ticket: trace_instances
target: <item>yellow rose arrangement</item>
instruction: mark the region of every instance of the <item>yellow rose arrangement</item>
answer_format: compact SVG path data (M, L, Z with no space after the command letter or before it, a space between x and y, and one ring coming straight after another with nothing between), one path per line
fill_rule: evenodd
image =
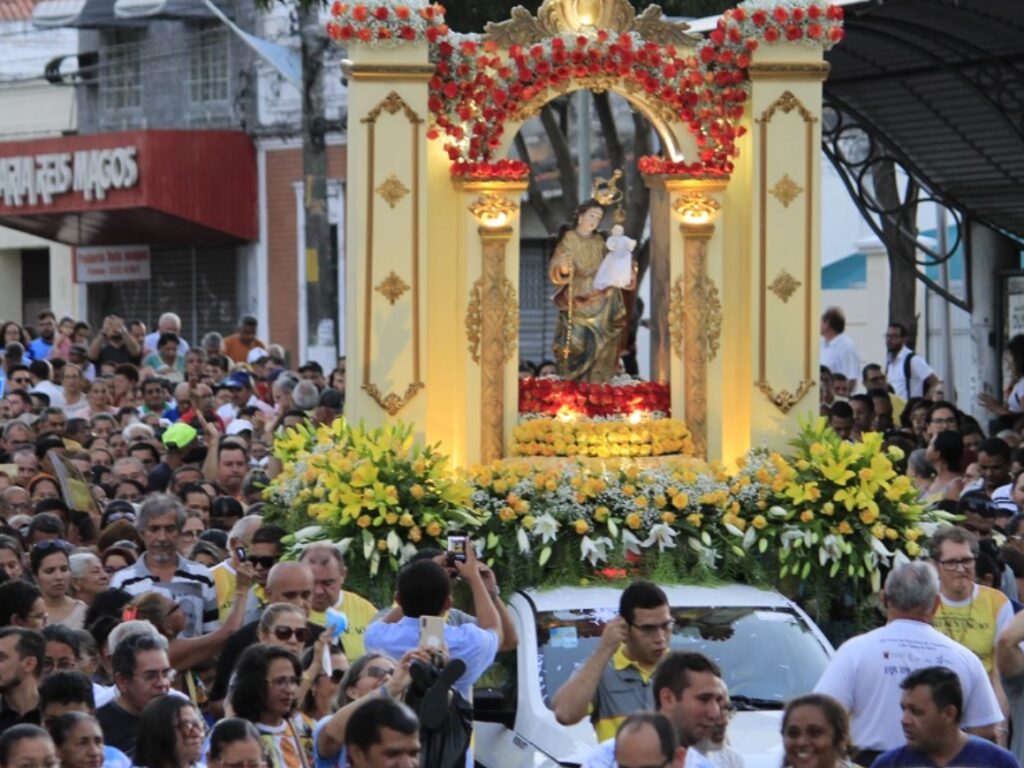
M918 491L908 477L898 472L895 464L903 459L903 451L895 446L885 447L883 434L867 433L859 443L843 441L820 417L801 422L801 432L793 444L794 454L787 459L771 456L767 464L754 472L771 485L770 505L748 521L742 518L724 523L725 530L743 550L764 554L773 553L778 563L778 575L825 585L837 578L865 580L873 593L880 591L881 569L921 554L920 540L951 517L918 501Z
M335 541L345 552L353 588L386 601L390 600L391 581L376 579L383 570L392 575L419 547L438 546L448 528L475 528L479 523L467 510L472 488L449 467L447 457L415 441L411 424L391 424L372 430L350 424L342 417L331 424L314 427L307 424L290 429L274 442L274 455L282 461L283 469L265 491L268 521L277 522L293 533L286 543L298 547L317 540Z
M581 418L566 419L552 418L530 419L517 425L513 434L512 455L524 457L576 457L614 458L677 455L693 455L694 448L689 430L682 421L675 419L658 419L634 423L619 421L604 421Z

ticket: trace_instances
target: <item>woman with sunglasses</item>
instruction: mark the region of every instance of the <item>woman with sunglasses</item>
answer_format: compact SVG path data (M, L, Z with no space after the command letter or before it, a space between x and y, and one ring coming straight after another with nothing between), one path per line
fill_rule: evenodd
M289 603L274 603L267 607L260 619L257 632L259 642L269 645L286 648L297 656L303 653L306 642L309 638L309 629L305 614L299 607Z
M328 646L328 632L322 632L314 647L306 650L302 657L304 671L298 695L300 702L300 710L314 721L318 721L333 711L333 706L339 692L342 680L349 667L349 662L341 648L335 645ZM325 649L329 649L330 673L325 672L323 661Z
M32 548L30 556L30 568L35 581L42 594L49 624L62 624L74 630L82 629L88 605L69 596L71 578L69 554L70 546L67 542L57 539L40 541Z
M246 649L238 661L234 688L230 694L230 703L234 716L247 720L255 725L271 757L271 763L274 768L308 768L312 763L312 722L301 713L296 712L297 696L301 673L299 661L295 654L283 647L258 644Z
M190 768L199 764L205 733L205 722L201 714L188 700L172 695L155 698L143 709L138 723L134 765L140 768Z
M240 718L227 718L218 722L211 731L208 744L206 765L210 768L266 768L267 762L259 732L251 722Z

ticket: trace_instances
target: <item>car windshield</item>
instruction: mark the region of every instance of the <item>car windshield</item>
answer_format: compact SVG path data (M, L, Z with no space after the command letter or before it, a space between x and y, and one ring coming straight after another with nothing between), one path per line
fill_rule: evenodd
M722 670L723 677L738 708L779 708L786 700L812 691L828 660L825 648L802 617L792 610L748 607L687 607L672 609L675 624L671 646L673 650L700 652L714 660ZM615 610L591 610L542 611L537 617L541 691L548 706L553 694L597 647L603 625L615 616Z

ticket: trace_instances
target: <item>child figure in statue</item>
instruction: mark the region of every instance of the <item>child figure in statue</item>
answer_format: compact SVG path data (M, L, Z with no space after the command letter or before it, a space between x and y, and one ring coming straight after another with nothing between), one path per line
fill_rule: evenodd
M636 240L626 237L622 226L617 224L612 227L611 233L606 242L608 252L605 256L594 278L593 285L594 290L600 290L609 287L630 288L633 278L633 261L632 254L636 244Z
M560 311L553 347L559 375L562 379L600 383L608 382L615 374L622 338L627 325L627 314L621 291L635 289L635 276L625 288L613 286L597 289L594 285L594 279L605 257L606 245L604 236L597 230L604 215L604 209L596 199L589 199L579 206L572 222L562 227L549 268L549 278L560 287L553 299Z

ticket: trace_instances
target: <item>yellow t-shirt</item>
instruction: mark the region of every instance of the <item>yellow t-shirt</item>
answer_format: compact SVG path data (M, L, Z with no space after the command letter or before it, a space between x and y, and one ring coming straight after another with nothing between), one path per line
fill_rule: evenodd
M219 621L224 624L234 603L237 578L234 570L225 562L210 569L215 585ZM249 594L244 623L248 623L257 619L266 601L263 587L254 585Z
M377 608L366 599L354 593L343 590L334 608L344 613L348 621L348 627L341 637L342 648L349 661L353 662L365 654L364 636L366 629L378 612ZM324 612L311 611L308 618L309 623L322 627L326 625L326 617Z
M934 618L935 629L971 650L980 658L987 672L991 675L994 659L994 648L998 635L1012 619L1013 613L1012 606L1002 592L985 586L975 585L971 599L959 602L952 602L943 597Z

